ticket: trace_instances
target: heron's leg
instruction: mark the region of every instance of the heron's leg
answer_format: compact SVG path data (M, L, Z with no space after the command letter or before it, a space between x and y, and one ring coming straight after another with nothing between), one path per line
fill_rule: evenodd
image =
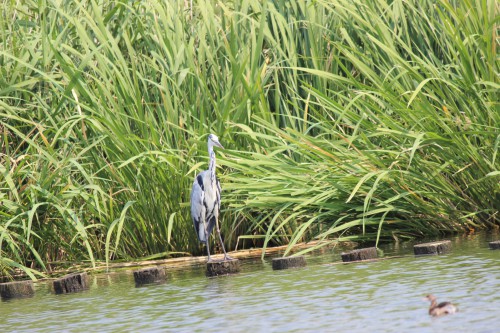
M233 259L231 257L227 255L224 245L221 235L218 220L218 218L216 218L216 224L217 232L219 237L220 243L224 253L224 260L229 260Z
M208 256L208 262L212 261L211 260L209 246L209 237L207 237L207 240L205 242L207 250Z
M208 233L207 229L207 225L208 224L204 223L204 226L206 238L205 244L207 249L208 257L208 262L212 261L211 260L209 246L209 241L210 235Z

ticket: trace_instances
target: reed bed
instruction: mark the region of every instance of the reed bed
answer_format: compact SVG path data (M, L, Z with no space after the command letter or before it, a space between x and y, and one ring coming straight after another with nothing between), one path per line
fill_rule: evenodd
M498 28L500 6L493 0L446 1L357 0L279 1L82 1L68 2L56 0L18 2L9 0L0 4L0 138L0 273L5 274L20 269L34 279L58 266L81 261L94 266L99 262L144 258L151 259L204 252L194 233L189 212L189 194L194 175L207 167L206 137L209 132L217 133L226 149L218 152L219 173L223 189L222 233L229 248L288 244L289 252L297 242L317 240L320 247L339 240L380 242L499 226L500 174L497 155L500 142Z

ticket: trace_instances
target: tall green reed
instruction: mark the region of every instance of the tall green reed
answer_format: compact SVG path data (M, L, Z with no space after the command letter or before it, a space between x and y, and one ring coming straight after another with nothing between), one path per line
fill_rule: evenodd
M268 176L254 182L263 191L247 190L248 179L239 184L241 177L254 178L254 166L251 162L232 177L235 191L241 192L242 197L254 197L266 215L274 216L265 229L265 243L274 241L277 234L292 247L297 241L311 238L336 240L332 235L348 236L352 239L396 238L472 228L497 224L499 187L496 155L498 148L498 101L496 89L498 85L498 62L485 67L485 59L494 60L495 27L494 18L498 16L498 6L489 2L434 6L430 3L392 2L378 1L369 3L337 1L321 2L317 5L330 11L330 27L324 27L322 36L327 40L329 53L318 67L298 67L293 69L313 75L323 81L303 81L303 88L307 97L297 92L304 103L310 122L302 122L306 130L297 131L291 126L284 130L275 129L275 135L284 138L271 161L267 156L256 156ZM256 117L254 121L267 130L273 126ZM336 71L331 70L332 62L338 66ZM435 31L443 25L448 31ZM267 193L272 193L273 201L268 198ZM460 14L466 11L467 19ZM302 172L293 171L298 166Z
M223 2L219 1L169 2L118 2L83 1L70 3L55 1L4 2L0 38L0 96L2 189L0 257L30 272L30 267L49 272L53 264L85 260L91 263L120 259L162 257L186 253L201 254L203 249L194 236L188 209L189 193L195 173L207 167L206 134L216 132L227 149L220 153L219 174L223 184L223 235L230 248L243 242L245 246L288 244L290 250L298 241L318 239L326 243L340 239L371 240L419 236L498 224L498 63L496 26L499 10L494 1L323 1Z

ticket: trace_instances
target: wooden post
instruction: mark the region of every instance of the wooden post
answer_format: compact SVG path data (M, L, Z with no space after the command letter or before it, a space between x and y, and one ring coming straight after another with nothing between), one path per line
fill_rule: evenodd
M240 272L240 265L238 259L229 259L231 260L211 261L207 262L206 276L209 277L225 275L236 273Z
M371 248L367 248L359 249L343 253L341 253L342 261L345 262L359 261L364 260L373 259L378 257L377 248L375 247L369 247Z
M306 265L306 261L304 256L293 256L289 257L284 257L276 258L272 259L272 266L273 270L279 270L297 267L305 267Z
M136 286L140 286L146 284L157 283L157 284L165 282L166 278L165 269L160 267L154 267L138 270L133 272Z
M26 281L17 281L4 283L0 283L0 296L5 299L14 298L29 297L34 295L34 288L33 283L30 279Z
M449 240L442 240L444 241L440 241L425 243L414 245L414 254L416 255L429 254L442 254L451 250L451 241Z
M67 275L59 279L53 281L53 287L56 294L61 294L77 292L88 289L89 287L89 277L86 272L81 273L75 273Z
M491 241L493 242L489 242L489 248L493 250L498 249L500 249L500 241Z

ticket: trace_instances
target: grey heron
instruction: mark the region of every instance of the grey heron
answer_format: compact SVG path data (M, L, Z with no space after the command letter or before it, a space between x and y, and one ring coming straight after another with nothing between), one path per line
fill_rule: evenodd
M209 238L215 225L217 231L221 246L224 253L224 260L232 259L226 253L220 231L218 219L221 201L220 200L221 189L219 180L216 176L216 160L215 153L213 149L214 146L224 149L216 135L210 134L208 137L209 169L203 171L196 176L193 184L190 198L191 204L191 214L196 232L200 241L206 244L208 256L208 261L211 261L209 246Z

